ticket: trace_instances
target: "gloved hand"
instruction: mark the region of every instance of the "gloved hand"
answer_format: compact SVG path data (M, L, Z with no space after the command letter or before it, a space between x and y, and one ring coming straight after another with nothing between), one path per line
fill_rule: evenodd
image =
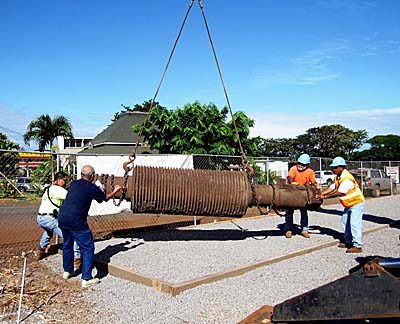
M105 192L105 186L101 184L102 183L98 180L96 180L95 185L99 188L104 192Z

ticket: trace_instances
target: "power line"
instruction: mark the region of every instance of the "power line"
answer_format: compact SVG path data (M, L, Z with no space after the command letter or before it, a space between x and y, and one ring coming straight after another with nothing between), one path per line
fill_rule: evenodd
M1 125L0 126L0 131L5 133L9 139L13 141L18 143L19 146L24 149L28 149L30 150L32 149L30 145L25 143L24 139L23 138L23 134L17 132L9 129Z
M23 137L23 134L17 132L9 129L1 125L0 124L0 129L3 130L8 133L12 133L19 136L19 137Z

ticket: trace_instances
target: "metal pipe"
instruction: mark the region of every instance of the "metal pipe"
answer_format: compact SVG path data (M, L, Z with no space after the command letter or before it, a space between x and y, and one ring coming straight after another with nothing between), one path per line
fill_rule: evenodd
M135 166L132 175L128 177L127 181L122 177L116 177L110 176L106 177L105 184L107 192L112 191L114 184L122 185L126 182L128 187L126 192L125 199L131 202L131 210L136 213L154 213L200 215L238 216L243 216L249 206L272 206L278 208L302 208L307 206L313 209L318 208L323 201L315 198L319 191L314 186L306 186L282 184L270 185L252 185L246 172L234 171L194 170L139 166Z
M387 258L383 259L380 259L378 263L383 267L388 268L393 268L400 269L400 258Z

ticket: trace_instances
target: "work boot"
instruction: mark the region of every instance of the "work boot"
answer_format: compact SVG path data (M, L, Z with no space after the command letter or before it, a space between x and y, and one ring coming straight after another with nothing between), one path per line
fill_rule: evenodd
M356 247L355 246L348 248L346 251L346 253L362 253L362 248L360 247Z
M68 272L64 272L63 275L63 279L67 280L71 278L72 278L72 274Z
M94 285L99 284L100 282L99 278L91 278L93 279L86 280L82 280L81 286L83 287L81 288L87 288Z
M74 258L74 268L75 272L77 270L81 270L82 264L82 259L80 258Z
M46 249L42 248L39 248L39 252L38 255L37 260L41 260L43 259L47 256Z
M310 234L306 231L302 231L301 234L304 238L310 238Z
M292 232L290 231L286 231L285 236L287 238L291 238L292 236Z
M337 247L342 248L351 248L352 246L352 245L345 242L340 242L337 246Z

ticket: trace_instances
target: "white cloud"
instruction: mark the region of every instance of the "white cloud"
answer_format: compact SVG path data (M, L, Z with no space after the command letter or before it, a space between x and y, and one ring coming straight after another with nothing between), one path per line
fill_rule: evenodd
M17 109L13 107L9 104L4 102L0 102L0 106L1 126L10 129L15 132L21 134L25 133L28 124L33 120L33 116L26 112L22 109Z
M248 116L255 120L255 126L251 131L251 137L260 136L264 138L293 138L305 133L308 129L325 125L340 124L352 130L366 130L369 136L393 134L400 135L400 128L399 124L400 116L400 108L392 108L388 109L356 110L342 112L330 113L294 114L270 113L266 112L262 113L248 113Z
M377 6L374 2L366 0L320 0L319 2L322 6L333 9L342 11L344 10L352 14L361 14L363 11L368 10L372 10Z
M321 46L306 52L300 56L292 58L288 66L284 68L278 67L278 70L265 71L261 70L257 73L253 82L254 86L258 88L261 88L273 85L295 84L298 85L316 85L328 80L335 79L341 77L343 73L332 71L332 63L344 56L349 55L353 51L349 44L349 41L345 39L335 39L335 40L321 44Z

